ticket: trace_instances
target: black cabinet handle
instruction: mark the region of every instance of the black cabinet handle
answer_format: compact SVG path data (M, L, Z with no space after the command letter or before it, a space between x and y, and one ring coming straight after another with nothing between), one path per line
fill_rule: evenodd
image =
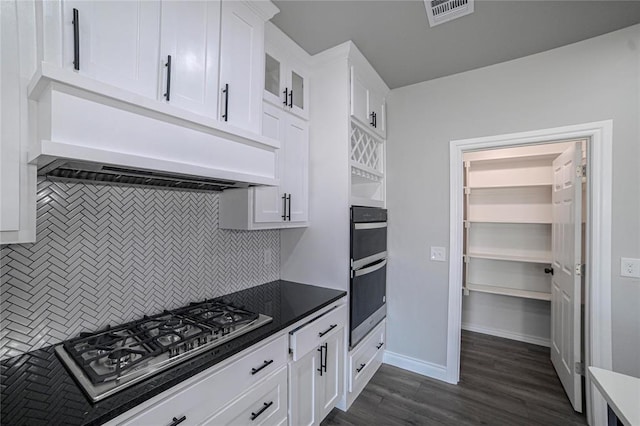
M73 22L74 46L74 58L73 63L75 71L80 69L80 48L79 43L80 45L79 22L79 13L78 9L74 8L73 11L73 19L72 24Z
M385 344L381 342L382 343L380 343L375 347L378 349L379 349Z
M165 65L167 68L166 92L164 95L166 101L170 101L170 92L172 63L172 59L171 55L167 55L167 61Z
M288 105L291 109L293 106L293 89L291 89L289 93L289 105Z
M229 84L225 84L225 88L222 91L223 94L225 94L224 113L222 117L226 123L228 120L228 111L229 91Z
M323 366L325 374L327 371L327 366L328 360L327 362L328 354L328 343L325 343L324 346L324 361Z
M361 366L355 370L357 371L355 372L359 373L366 365L366 363L364 363L359 365Z
M546 268L545 267L544 272L548 274L554 275L554 271L553 268Z
M285 88L285 91L283 92L284 96L283 105L286 106L288 105L288 88Z
M172 422L172 423L169 424L169 426L175 426L181 423L186 420L186 416L183 416L179 418L173 417Z
M375 113L373 112L371 112L370 115L370 123L368 123L372 126L374 126L374 117Z
M265 368L269 365L273 363L273 359L268 361L266 359L263 364L263 365L257 368L252 368L251 373L253 375L254 375L260 371Z
M291 194L288 194L287 196L288 206L287 210L288 210L287 216L287 220L290 221L291 221Z
M320 376L324 375L323 374L323 354L325 347L326 346L322 345L316 350L320 352L320 365L317 371L320 372Z
M253 421L265 411L272 405L273 405L273 401L272 401L268 403L263 403L263 406L258 412L254 413L252 411L250 420Z
M337 324L332 324L327 330L323 332L319 332L318 335L320 337L322 337L328 333L336 327L337 327Z
M286 213L287 209L287 195L286 193L282 195L283 205L282 216L283 221L286 221L287 215Z
M373 123L374 128L377 128L377 114L375 111L373 114L373 118L374 124Z

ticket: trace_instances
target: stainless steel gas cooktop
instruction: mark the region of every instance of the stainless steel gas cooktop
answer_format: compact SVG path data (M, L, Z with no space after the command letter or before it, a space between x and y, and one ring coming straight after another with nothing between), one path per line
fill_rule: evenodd
M272 321L271 317L249 311L218 300L208 300L181 308L114 327L94 333L81 333L78 337L66 341L55 348L56 352L92 401L98 401L157 373Z

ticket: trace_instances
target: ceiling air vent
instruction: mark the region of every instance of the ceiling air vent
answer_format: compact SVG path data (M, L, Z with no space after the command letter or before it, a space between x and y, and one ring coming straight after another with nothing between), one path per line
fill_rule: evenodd
M425 0L425 4L429 22L431 27L435 26L454 19L473 13L474 9L474 0Z

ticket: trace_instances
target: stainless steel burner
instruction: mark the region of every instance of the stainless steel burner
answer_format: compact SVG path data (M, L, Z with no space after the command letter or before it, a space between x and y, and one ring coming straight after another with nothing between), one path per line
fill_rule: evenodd
M149 317L92 334L83 333L78 337L64 342L55 348L56 352L88 395L92 401L100 400L159 372L272 321L271 317L255 313L218 301L207 301Z

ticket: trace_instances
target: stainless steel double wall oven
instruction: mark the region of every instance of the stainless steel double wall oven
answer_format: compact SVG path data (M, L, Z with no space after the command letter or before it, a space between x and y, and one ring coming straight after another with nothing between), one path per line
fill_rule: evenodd
M387 210L379 208L351 206L351 242L350 246L351 262L350 301L350 348L355 347L360 340L381 321L386 317L386 276L387 254Z

